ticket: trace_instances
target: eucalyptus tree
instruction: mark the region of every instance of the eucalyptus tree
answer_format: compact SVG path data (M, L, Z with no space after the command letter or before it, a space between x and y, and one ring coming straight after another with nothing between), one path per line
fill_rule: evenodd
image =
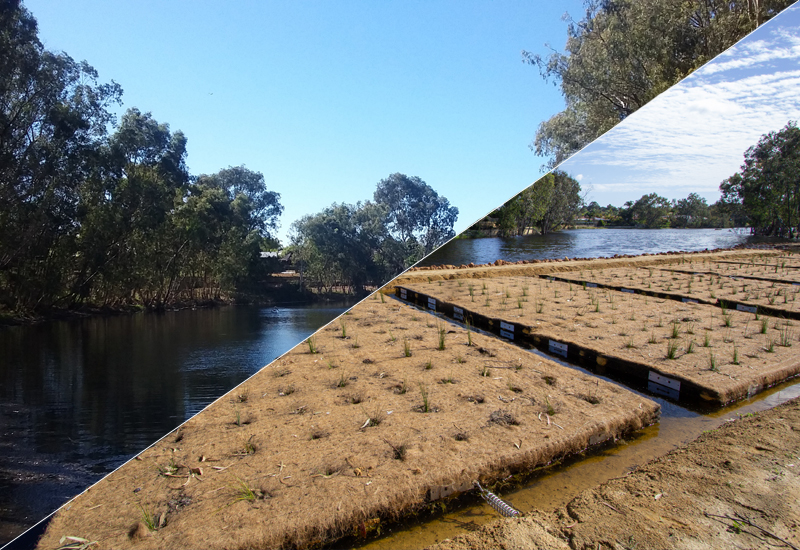
M400 270L414 263L455 236L453 227L458 215L458 209L450 205L449 200L439 195L433 188L418 177L398 173L394 173L379 182L373 196L375 203L386 208L386 223L391 236L406 248L402 264L395 265L396 270Z
M800 224L800 129L795 121L789 121L783 129L763 135L757 144L746 150L740 171L721 183L722 203L738 206L746 213L756 233L760 235L793 237L797 235Z
M792 4L794 0L585 0L585 17L578 22L568 17L567 41L564 53L553 51L547 57L523 51L523 61L538 67L542 77L559 86L566 102L565 109L540 124L531 147L538 154L549 158L548 166L553 167L598 137L662 92L731 46L761 24Z
M368 201L362 204L334 204L319 213L303 217L292 224L291 234L292 246L308 280L314 281L327 290L337 285L350 286L359 292L365 285L380 283L386 274L381 261L381 250L386 240L390 238L386 224L386 207Z
M580 183L565 172L557 170L545 175L493 212L490 216L497 219L497 227L503 237L524 235L529 229L535 229L541 234L547 234L572 223L583 206Z
M671 204L669 200L655 193L643 195L638 201L627 201L624 206L620 214L621 219L625 224L640 226L646 228L657 228L669 226L668 216L671 210Z
M709 206L705 198L701 197L696 193L691 193L684 199L680 199L674 202L673 206L674 214L674 225L678 227L699 227L707 225L707 218L709 218Z
M66 54L47 51L38 39L36 21L18 0L0 0L0 156L0 289L5 289L7 304L17 309L47 306L56 301L71 274L80 186L97 161L97 149L113 119L108 107L119 101L121 90L115 83L99 84L97 72L85 62L76 62Z

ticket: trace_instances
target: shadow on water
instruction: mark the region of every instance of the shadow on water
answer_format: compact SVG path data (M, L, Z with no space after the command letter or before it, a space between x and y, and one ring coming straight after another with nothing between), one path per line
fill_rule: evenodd
M230 307L52 322L33 326L19 326L0 329L0 544L7 542L53 510L171 430L347 309L351 302L289 308Z

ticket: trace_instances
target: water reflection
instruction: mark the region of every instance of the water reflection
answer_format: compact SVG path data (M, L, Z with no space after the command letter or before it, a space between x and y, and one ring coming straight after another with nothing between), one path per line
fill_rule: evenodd
M729 247L754 240L729 229L720 230L710 229L596 229L592 230L566 230L544 236L534 235L505 238L458 239L452 241L429 256L419 265L433 265L446 264L453 265L489 263L499 259L510 261L571 257L608 257L618 254L635 254L674 251L691 251Z
M321 307L285 308L228 307L217 309L92 318L0 329L0 519L0 545L15 534L61 505L64 501L172 429L339 314L350 304Z

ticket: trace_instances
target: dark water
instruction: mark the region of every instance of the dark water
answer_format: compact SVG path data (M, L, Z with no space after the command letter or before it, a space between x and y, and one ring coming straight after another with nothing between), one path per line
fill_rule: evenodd
M544 236L534 235L506 238L457 239L452 241L429 256L419 264L423 266L447 264L452 265L491 263L498 259L509 261L540 259L587 257L608 257L618 254L635 254L674 251L691 251L731 247L744 242L755 242L755 238L742 235L729 229L583 229L562 231Z
M350 304L342 304L296 308L232 307L54 322L33 326L0 328L0 546L168 432L344 311Z
M172 429L342 312L349 304L334 307L268 308L236 307L48 323L41 326L0 328L0 545L9 540ZM424 261L423 265L480 263L528 259L611 256L621 254L729 247L751 239L727 230L673 230L598 229L565 231L547 236L454 240Z

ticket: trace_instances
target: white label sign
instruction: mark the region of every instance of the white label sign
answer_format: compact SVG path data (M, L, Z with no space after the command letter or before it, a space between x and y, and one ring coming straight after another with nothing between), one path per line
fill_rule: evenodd
M621 292L630 293L634 293L636 292L632 289L621 288L620 290Z
M432 298L428 298L428 308L435 311L436 309L436 299Z
M464 317L463 309L456 306L454 306L453 311L453 315L454 319L463 321Z
M742 304L737 304L736 307L737 310L740 311L752 313L756 313L757 311L757 306L746 306Z
M588 288L596 288L597 286L597 284L595 283L588 282L584 285Z
M695 303L695 304L699 303L698 300L695 299L685 298L686 297L682 298L682 302L687 303Z
M500 323L500 328L507 331L514 332L514 326L513 324L509 324L502 321Z
M500 336L507 339L512 340L514 339L514 334L510 332L504 330L500 330Z
M649 373L649 381L655 382L659 384L673 389L679 392L681 384L679 380L672 379L659 374L651 370Z
M400 290L400 295L401 299L407 300L407 293L406 289L402 288Z
M549 340L549 351L554 354L563 356L566 359L568 352L568 345L551 340Z

